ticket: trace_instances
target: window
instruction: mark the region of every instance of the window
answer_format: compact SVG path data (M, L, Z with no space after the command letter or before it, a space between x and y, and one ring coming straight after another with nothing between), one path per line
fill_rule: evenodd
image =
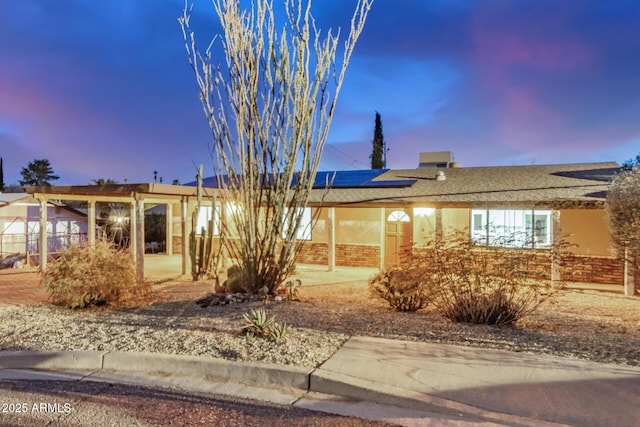
M298 208L298 211L302 216L300 220L300 224L296 234L296 240L311 240L312 216L312 211L310 207L306 207L304 208ZM288 230L288 226L287 219L288 207L285 211L285 221L283 229L283 237L285 237Z
M410 218L405 211L397 210L396 211L392 211L389 215L387 219L388 222L400 221L401 222L410 222Z
M548 247L551 243L551 211L547 210L487 210L473 209L471 215L471 236L476 244L494 246L521 247Z

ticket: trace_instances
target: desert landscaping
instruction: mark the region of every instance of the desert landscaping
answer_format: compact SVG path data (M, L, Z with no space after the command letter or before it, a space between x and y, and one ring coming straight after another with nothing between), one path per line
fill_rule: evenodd
M0 293L3 297L0 306L0 350L77 350L134 351L192 355L313 367L322 364L351 336L360 335L503 349L513 351L556 355L601 362L640 365L640 298L592 290L565 290L546 302L534 313L511 326L493 326L453 323L426 308L412 313L395 312L383 301L370 296L367 280L338 284L302 286L295 300L278 302L251 301L202 308L195 302L213 291L213 283L209 281L172 280L152 284L152 295L127 307L96 307L84 310L70 310L46 303L46 294L39 289L39 274L35 272L17 273L5 270L0 275ZM256 337L248 340L240 331L244 323L243 314L260 307L288 326L287 336L278 340Z

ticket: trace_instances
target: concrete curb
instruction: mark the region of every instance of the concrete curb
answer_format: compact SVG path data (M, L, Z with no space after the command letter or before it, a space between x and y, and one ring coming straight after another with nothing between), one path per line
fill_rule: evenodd
M314 369L285 365L265 364L253 362L234 362L223 359L207 358L191 356L145 353L79 351L57 352L13 351L0 351L0 369L77 370L130 372L152 374L179 375L199 378L220 379L251 385L291 388L308 391L310 374Z
M94 351L56 351L48 352L26 351L0 351L0 370L20 369L86 371L87 379L91 380L90 373L105 374L109 372L189 377L204 380L232 382L252 386L295 389L304 393L313 392L411 409L458 416L464 415L486 420L525 426L559 427L565 425L537 419L491 411L466 404L370 381L327 370L251 362L237 362L221 359L154 353L102 352Z

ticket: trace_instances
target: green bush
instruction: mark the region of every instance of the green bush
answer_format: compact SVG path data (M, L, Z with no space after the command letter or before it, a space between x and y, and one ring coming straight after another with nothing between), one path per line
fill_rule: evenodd
M241 267L235 265L230 267L227 271L227 279L223 283L223 287L230 293L245 293L246 291L243 282L243 277Z
M429 280L430 276L417 267L413 266L412 267L387 269L382 271L369 279L369 287L372 294L385 300L397 311L416 311L426 306L430 295L429 286Z
M147 295L150 291L149 284L137 284L135 266L130 253L117 249L110 242L98 240L93 247L85 246L73 246L62 251L57 259L49 264L42 277L42 284L50 296L53 303L70 308L84 308L88 306L123 303Z

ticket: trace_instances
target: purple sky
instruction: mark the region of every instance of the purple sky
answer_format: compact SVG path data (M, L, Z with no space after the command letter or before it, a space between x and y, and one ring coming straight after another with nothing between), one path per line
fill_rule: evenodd
M636 0L376 0L345 80L321 169L368 169L375 110L381 112L388 149L389 168L417 167L419 151L452 150L461 166L601 161L623 161L640 153L640 3ZM184 0L24 0L0 2L0 155L4 160L5 183L18 182L21 168L35 158L48 158L60 178L55 185L86 184L97 178L150 182L155 169L165 182L194 180L197 164L211 165L208 148L210 135L197 95L195 81L185 55L178 19ZM313 10L322 29L348 22L355 0L315 0ZM195 0L194 27L203 36L217 31L209 0Z

